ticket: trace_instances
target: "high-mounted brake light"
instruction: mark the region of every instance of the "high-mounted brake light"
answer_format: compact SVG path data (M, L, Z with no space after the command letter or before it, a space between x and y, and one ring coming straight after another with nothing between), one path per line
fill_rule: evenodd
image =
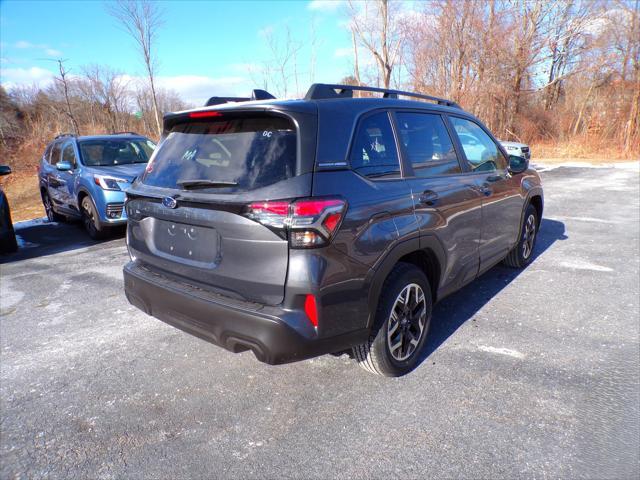
M222 117L223 115L222 113L215 111L206 111L202 112L193 112L189 113L189 118L203 118L218 117Z
M248 207L247 216L252 219L272 228L288 230L290 245L294 248L307 248L323 246L329 242L337 231L346 210L346 203L343 199L331 198L327 199L300 199L291 203L287 201L271 201L251 203Z

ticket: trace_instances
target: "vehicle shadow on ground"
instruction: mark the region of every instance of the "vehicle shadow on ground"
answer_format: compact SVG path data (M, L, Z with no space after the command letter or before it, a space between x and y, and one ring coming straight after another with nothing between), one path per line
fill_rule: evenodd
M64 252L96 245L107 241L122 237L125 231L123 227L119 228L114 228L109 236L102 240L92 240L79 222L64 223L60 222L49 222L44 218L26 222L17 222L14 226L19 245L18 251L12 254L0 255L0 264L9 263Z
M445 298L434 307L430 332L418 366L423 362L479 310L525 270L512 269L500 265L491 269L480 277L457 292ZM557 241L566 240L565 227L564 223L543 218L538 235L532 263L541 256Z

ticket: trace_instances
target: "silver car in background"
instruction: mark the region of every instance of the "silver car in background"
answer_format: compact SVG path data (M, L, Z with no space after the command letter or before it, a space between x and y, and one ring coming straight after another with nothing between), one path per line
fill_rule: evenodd
M500 140L501 145L503 146L509 155L513 155L525 158L525 159L529 160L531 156L530 147L526 144L516 142L504 141Z

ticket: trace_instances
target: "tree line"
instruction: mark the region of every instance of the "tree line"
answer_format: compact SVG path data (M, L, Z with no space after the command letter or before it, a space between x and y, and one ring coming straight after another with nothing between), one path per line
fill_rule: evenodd
M500 137L530 142L550 141L591 145L595 149L613 145L618 154L636 158L640 152L640 3L636 0L490 0L483 1L429 0L420 2L417 10L408 10L404 3L385 0L364 3L347 0L353 44L354 72L349 80L354 84L373 83L388 87L394 86L452 99L480 118ZM375 60L362 69L362 53Z
M37 164L39 154L47 143L56 135L64 132L80 135L134 131L158 140L162 130L162 113L184 109L188 106L177 92L157 87L156 76L158 64L156 49L157 35L164 22L160 4L151 0L118 0L105 3L106 11L128 35L139 52L146 76L142 79L134 79L122 72L107 66L95 64L83 66L79 72L71 72L65 67L66 60L57 59L58 74L51 85L41 88L34 86L15 87L8 92L0 86L0 156L19 169Z
M351 72L334 82L404 89L452 99L484 121L498 137L538 144L548 143L580 153L597 152L637 158L640 153L640 0L488 0L484 1L426 0L416 3L389 0L345 1L343 11L352 43ZM8 92L0 87L0 146L2 157L28 164L38 159L33 157L56 133L67 132L86 134L133 130L157 139L161 132L162 113L188 107L177 92L158 89L155 77L158 65L155 41L163 23L161 4L146 0L121 0L107 4L107 10L137 46L145 73L144 79L134 80L115 69L101 65L88 65L77 71L67 71L64 59L58 60L58 76L47 88L19 87ZM303 62L309 62L309 80L315 81L316 24L310 27L311 58L303 58L301 41L295 39L287 25L264 36L268 52L256 84L283 96L299 96L308 85L300 80Z

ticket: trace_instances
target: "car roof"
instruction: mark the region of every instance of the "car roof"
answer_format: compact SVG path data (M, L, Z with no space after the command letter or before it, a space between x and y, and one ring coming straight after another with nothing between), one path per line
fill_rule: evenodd
M142 135L136 134L135 135L131 134L105 134L101 135L92 135L75 137L78 141L87 140L99 140L120 139L143 139L148 140L148 138Z
M400 99L369 97L365 98L346 98L324 99L275 99L237 102L230 102L222 104L194 108L176 112L168 113L167 116L181 116L192 112L211 111L267 110L276 110L297 111L303 113L316 113L319 106L330 106L334 108L345 108L349 110L369 110L377 108L394 108L425 109L470 115L466 111L460 108L437 104L432 102Z

